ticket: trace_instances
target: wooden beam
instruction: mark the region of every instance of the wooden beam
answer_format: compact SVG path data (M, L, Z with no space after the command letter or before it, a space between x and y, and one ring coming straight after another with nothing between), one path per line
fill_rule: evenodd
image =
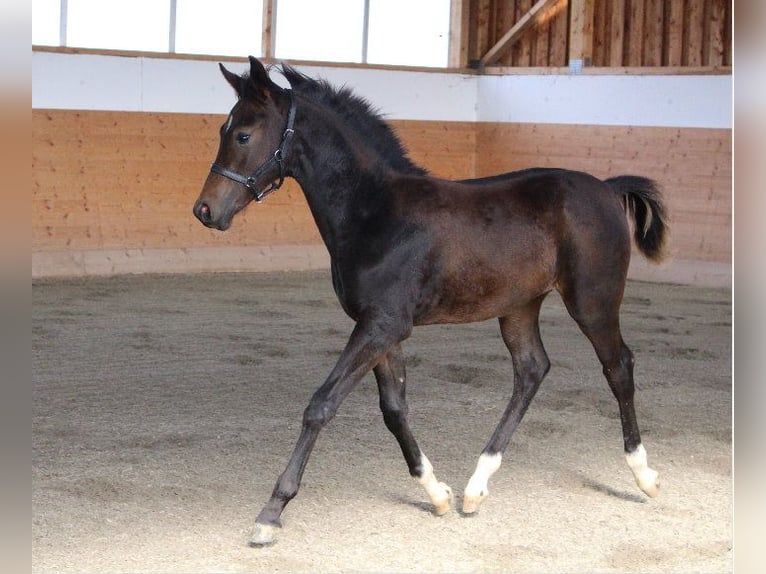
M481 58L480 67L482 68L497 61L503 51L511 47L524 33L535 22L535 18L542 9L553 0L538 0L527 13L523 15L503 37Z
M567 8L568 0L560 0L551 7L553 15L550 20L550 34L549 59L548 66L566 66L567 62L567 37L568 19Z
M522 66L531 66L532 64L531 57L532 35L531 31L524 40L516 43L514 50L516 53L516 64ZM522 14L526 14L533 4L532 0L517 0L517 4Z
M624 62L623 56L624 50L625 12L625 0L615 0L611 5L612 9L610 23L609 56L608 65L614 67L622 66Z
M687 66L700 66L704 64L702 58L704 41L703 37L705 25L704 16L704 0L688 0L685 16L687 20L687 33L684 40L684 55L683 64Z
M470 9L470 0L451 0L449 50L448 65L452 68L462 68L468 66L468 45Z
M645 3L644 28L642 54L642 65L652 67L662 65L664 12L665 4L665 0L647 0Z
M707 58L702 60L704 65L712 66L723 65L725 49L724 45L725 31L724 29L725 23L726 0L713 0L709 8L709 12L706 21L709 27L709 31L707 35L708 44Z
M570 26L569 49L569 63L571 66L578 61L583 66L590 66L592 62L593 48L594 0L571 0L570 5Z
M672 66L682 66L683 44L683 34L684 4L683 0L678 0L670 3L669 12L669 17L666 27L666 50L667 56L663 65Z
M607 53L609 41L607 18L608 3L600 2L594 4L593 37L592 65L605 65L607 58Z
M531 66L545 66L549 65L550 26L550 18L543 18L541 15L540 22L537 27L535 42L533 45L533 55L532 60L530 63Z
M643 0L639 1L630 1L630 10L626 24L627 26L627 51L625 55L625 65L630 66L642 66L644 15L644 9L645 3Z
M276 15L276 0L263 0L262 38L262 56L267 59L273 59L275 51L275 38L274 34Z

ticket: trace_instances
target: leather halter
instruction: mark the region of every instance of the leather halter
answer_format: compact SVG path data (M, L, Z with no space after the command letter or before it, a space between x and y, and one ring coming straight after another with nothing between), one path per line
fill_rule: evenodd
M290 99L290 105L286 127L283 133L279 147L270 158L263 163L248 177L215 163L211 165L210 171L225 177L243 185L253 192L256 201L260 202L266 196L282 186L285 176L285 168L284 163L289 155L291 142L294 135L294 124L296 112L296 103L292 89L287 89ZM255 186L263 176L272 171L274 167L278 168L279 175L277 180L272 182L266 190L260 190Z

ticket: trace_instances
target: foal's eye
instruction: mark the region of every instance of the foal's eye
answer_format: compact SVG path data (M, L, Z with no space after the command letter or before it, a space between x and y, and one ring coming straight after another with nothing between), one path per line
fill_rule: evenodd
M250 135L246 133L239 133L237 136L237 142L241 144L244 144L248 142L250 138Z

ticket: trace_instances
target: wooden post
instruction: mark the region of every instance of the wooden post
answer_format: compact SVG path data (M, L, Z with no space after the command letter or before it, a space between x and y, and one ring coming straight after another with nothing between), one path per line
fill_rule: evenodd
M685 57L683 63L684 66L700 66L704 64L702 59L704 38L703 39L705 25L704 14L704 0L688 0L686 7L687 29L688 31L684 40Z
M667 56L665 60L665 65L670 66L681 66L683 61L682 58L683 54L684 2L680 1L670 2L670 9L669 20L666 26L667 50L666 48Z
M708 16L705 23L709 26L709 30L706 35L708 39L708 48L706 58L703 55L703 64L709 66L722 66L724 59L725 16L726 4L725 0L714 0L709 7Z
M452 68L462 68L468 66L468 44L470 8L470 0L451 0L449 51L448 65Z
M268 59L273 59L275 52L275 38L274 31L276 16L276 0L263 0L262 40L262 47L261 49L263 58Z
M592 65L593 40L594 0L571 0L570 9L569 67L572 71L576 72L582 67L586 67Z
M609 55L608 65L614 67L620 67L624 65L623 53L624 49L625 13L625 0L615 0L612 4L612 9L610 22Z

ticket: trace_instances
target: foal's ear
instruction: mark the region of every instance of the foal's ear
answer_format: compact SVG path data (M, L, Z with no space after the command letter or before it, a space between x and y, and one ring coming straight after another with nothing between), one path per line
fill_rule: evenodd
M219 67L223 75L227 81L234 89L239 99L243 100L247 99L259 103L264 103L269 98L271 90L279 90L279 86L270 79L268 72L261 62L252 56L249 56L250 68L249 73L240 76L226 69L223 65L219 63Z
M270 85L272 82L266 69L262 63L258 59L253 56L249 56L250 69L249 76L250 80L256 88Z
M242 78L238 75L226 69L223 64L219 63L219 67L224 77L236 92L238 97L241 98L243 94L243 85Z
M278 87L271 79L267 70L261 62L253 56L249 56L250 68L248 76L247 91L257 102L264 102L268 99L270 92Z

